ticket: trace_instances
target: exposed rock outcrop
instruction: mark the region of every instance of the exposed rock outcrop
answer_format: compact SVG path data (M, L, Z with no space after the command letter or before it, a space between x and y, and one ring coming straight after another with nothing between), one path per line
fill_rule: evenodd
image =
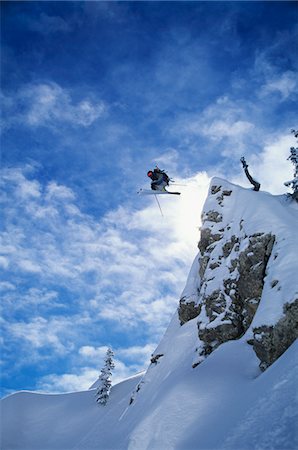
M180 305L178 311L181 325L195 318L199 315L201 310L201 306L200 304L196 305L194 301L188 302L184 302L185 298L181 298L180 301Z
M284 316L279 320L275 326L262 326L253 329L254 337L248 342L253 345L254 350L261 362L260 367L263 371L274 362L278 357L282 355L287 348L298 338L298 297L293 303L284 305Z
M209 352L225 341L241 337L246 331L251 323L261 298L267 264L273 248L274 238L271 234L259 233L251 236L239 238L234 236L223 244L217 244L221 246L221 252L216 249L207 244L206 248L210 251L208 259L214 261L207 264L203 278L200 297L200 302L203 310L202 318L198 317L199 338L205 345L201 352L206 353L206 346ZM216 289L209 293L210 273L217 270L223 274L222 285L220 289ZM217 252L218 258L212 258L213 251ZM240 252L240 245L245 248ZM207 325L205 319L206 315L208 319Z
M202 216L201 238L198 245L200 252L198 258L197 276L199 281L196 294L192 298L182 297L180 303L178 311L181 325L197 317L199 342L197 351L198 355L196 365L222 343L242 337L250 327L256 314L262 296L270 258L275 261L278 251L272 252L276 242L276 235L265 227L263 232L261 226L251 233L250 218L235 214L238 210L233 189L227 189L216 183L211 186ZM253 328L253 337L249 341L261 362L260 367L264 370L279 357L297 337L298 319L298 301L284 305L283 315L275 325L264 325ZM272 279L270 286L280 288L278 279Z

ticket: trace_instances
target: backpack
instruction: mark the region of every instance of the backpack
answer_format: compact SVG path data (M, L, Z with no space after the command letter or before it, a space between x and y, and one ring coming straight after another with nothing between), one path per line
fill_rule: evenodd
M170 179L170 177L166 174L164 170L162 170L157 167L154 170L155 173L162 174L163 176L163 180L167 182L167 184L169 183Z

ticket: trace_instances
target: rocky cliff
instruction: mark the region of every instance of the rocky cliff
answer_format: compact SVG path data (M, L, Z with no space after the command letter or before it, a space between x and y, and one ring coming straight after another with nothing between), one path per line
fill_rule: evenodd
M199 244L199 253L193 264L186 287L181 297L178 313L181 325L197 317L198 333L198 344L193 364L194 368L222 343L247 335L247 342L251 344L260 361L260 367L263 371L276 360L293 342L297 337L298 325L298 302L297 265L292 263L297 259L295 255L298 251L297 228L297 206L285 197L244 189L214 177L211 183L208 196L202 214L201 238Z

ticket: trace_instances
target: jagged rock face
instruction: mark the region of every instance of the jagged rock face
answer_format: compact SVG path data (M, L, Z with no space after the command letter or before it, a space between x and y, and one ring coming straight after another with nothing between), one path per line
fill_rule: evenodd
M199 332L199 337L205 344L209 351L224 342L241 337L249 327L256 311L261 298L266 268L274 242L274 235L259 233L248 237L244 235L242 239L234 236L222 245L219 241L217 245L221 245L221 251L216 250L218 255L215 259L212 255L215 250L212 239L206 247L206 252L209 248L208 262L206 265L206 254L201 259L206 267L201 288L201 301L202 307L209 320L208 326L198 316ZM222 265L228 269L226 277L222 281L222 289L217 289L206 295L211 273L222 269ZM240 246L247 246L240 253ZM207 352L205 347L202 352Z
M237 284L237 290L240 301L242 305L243 325L245 332L252 321L252 320L256 312L262 293L267 264L273 248L275 237L270 234L259 234L252 235L249 239L249 244L246 250L240 253L237 267L239 271L239 278Z
M198 245L199 249L203 255L208 247L220 240L222 237L222 233L212 234L212 230L209 229L209 228L205 228L201 230L201 237L200 241Z
M178 311L179 315L180 323L183 324L193 319L199 315L201 310L201 305L196 305L194 301L190 302L185 302L184 304L184 298L180 298L180 305Z
M199 248L201 252L200 265L201 286L200 299L209 320L208 326L202 326L202 321L198 318L199 330L199 336L208 348L214 348L228 340L240 337L247 329L251 323L260 300L263 287L266 268L274 242L274 237L270 234L259 233L247 237L243 232L243 220L239 225L239 236L232 235L228 240L223 241L223 237L231 228L229 224L214 233L207 223L218 223L222 221L222 215L216 211L209 211L203 215L203 222L202 233ZM228 274L222 281L222 289L216 289L207 295L208 285L212 279L212 270L215 275L224 266L228 268ZM211 195L217 195L218 204L223 207L224 197L233 195L232 191L222 190L220 186L212 186ZM240 251L240 246L245 248ZM221 320L215 320L221 316Z
M196 301L185 298L181 298L178 312L181 325L197 316L198 323L198 333L200 341L198 363L222 343L232 339L237 339L244 335L252 323L262 296L267 267L276 239L272 233L260 232L249 235L244 231L248 228L243 218L239 219L239 223L236 228L234 223L224 221L225 204L226 200L233 201L233 190L224 190L219 184L210 187L209 195L216 199L217 205L214 210L205 211L202 215L201 239L198 245L200 251L198 259L198 277L200 281L197 290L197 297ZM284 315L275 326L262 326L253 329L254 338L249 341L261 361L260 368L265 369L280 356L297 337L298 309L298 300L284 308ZM279 283L274 278L271 283L272 288Z
M284 305L284 315L274 327L262 326L253 329L254 337L248 342L253 345L254 350L261 362L260 367L263 371L269 366L298 338L298 299L296 299L294 303Z

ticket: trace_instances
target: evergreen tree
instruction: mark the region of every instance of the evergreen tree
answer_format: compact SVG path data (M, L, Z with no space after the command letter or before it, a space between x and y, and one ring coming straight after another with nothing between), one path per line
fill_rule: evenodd
M105 364L101 371L99 378L99 385L97 389L96 395L96 399L97 403L102 405L102 407L106 405L109 398L110 391L111 387L111 383L112 371L115 366L113 360L114 352L109 348L107 349L105 360Z
M290 156L287 158L294 164L295 168L294 173L294 177L292 180L285 182L285 186L291 186L294 192L290 195L297 201L298 201L298 147L291 147L290 150ZM296 130L292 130L292 132L297 139L298 137L298 131Z

